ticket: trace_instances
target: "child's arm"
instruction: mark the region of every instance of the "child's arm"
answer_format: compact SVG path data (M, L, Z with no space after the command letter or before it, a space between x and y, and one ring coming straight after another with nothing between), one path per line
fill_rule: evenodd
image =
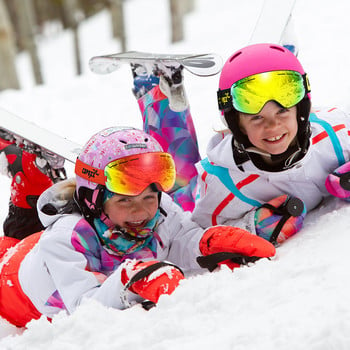
M263 257L272 257L275 253L274 245L262 238L243 229L235 227L220 225L211 227L206 230L202 229L189 219L191 214L180 212L174 204L167 203L167 210L168 214L167 221L167 225L169 228L169 245L170 247L168 256L166 260L168 260L178 265L185 270L197 270L201 267L211 270L210 266L213 266L212 255L215 261L219 254L220 262L227 265L231 268L239 267L241 263L233 263L229 258L233 255L239 255L244 258L251 257L255 259ZM221 253L226 257L227 253L230 257L223 259ZM227 259L229 261L221 261Z
M96 236L91 226L88 225L85 220L81 220L75 225L74 230L69 226L63 225L51 227L44 233L39 245L41 259L44 261L53 290L50 293L47 300L42 300L43 304L40 311L47 316L53 316L47 313L52 312L48 306L65 309L71 314L80 304L84 298L89 298L97 300L106 306L120 309L123 307L119 296L123 286L121 282L120 275L121 271L120 267L115 269L113 274L110 268L106 268L102 253L94 247L98 247L98 243L94 237ZM35 299L35 290L32 295ZM84 230L84 234L78 233Z
M332 195L346 201L350 201L350 162L348 162L334 170L331 174L329 174L326 180L325 185L328 192Z
M255 207L250 210L240 218L236 219L225 219L224 222L218 222L217 225L227 225L241 228L259 236L273 243L281 243L285 240L299 231L302 227L306 212L306 207L300 199L286 195L282 195L264 204L259 207ZM208 218L212 217L212 213L196 213L196 221L205 225L208 227L214 225L208 221ZM297 208L297 211L291 211L296 204Z
M330 194L343 200L350 201L350 161L349 163L350 155L350 119L348 114L338 109L334 108L325 112L321 111L317 116L331 125L332 129L336 131L330 134L333 136L331 144L332 148L343 157L339 158L338 159L339 166L327 176L325 183L325 187ZM327 159L325 159L325 163L327 164Z
M215 226L207 229L200 241L200 250L204 257L199 258L198 261L202 267L206 267L211 271L218 265L224 264L233 269L249 262L253 262L260 258L271 257L275 254L274 244L282 242L301 229L306 212L306 208L303 202L297 198L284 195L272 200L253 211L255 218L255 229L256 235L243 229L229 226Z
M255 224L255 231L257 235L269 241L274 244L281 243L293 235L301 230L306 213L306 207L302 201L295 197L283 195L272 200L255 210L254 220Z

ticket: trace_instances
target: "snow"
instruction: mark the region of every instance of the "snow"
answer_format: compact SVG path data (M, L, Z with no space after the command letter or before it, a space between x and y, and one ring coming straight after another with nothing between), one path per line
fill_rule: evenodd
M97 303L86 300L70 317L60 313L50 322L44 318L30 322L26 330L13 328L4 321L0 321L0 349L71 349L184 349L218 349L223 350L284 349L337 350L350 348L350 283L349 279L350 207L347 203L331 199L309 214L302 231L279 247L273 260L263 260L232 272L227 269L189 278L182 283L172 296L162 296L157 307L145 312L139 305L124 311L108 309ZM111 29L108 14L104 11L80 27L84 76L74 77L74 63L70 54L73 47L71 33L40 38L39 44L45 85L34 87L27 55L18 56L17 66L21 76L22 90L0 92L0 106L81 144L97 131L107 126L128 124L137 127L142 126L137 104L131 93L132 82L129 67L124 67L111 75L97 76L88 71L88 59L95 55L120 51L119 42L111 39ZM262 0L239 1L225 0L197 0L195 12L187 16L185 24L186 40L175 45L170 45L168 2L163 0L130 0L125 2L127 19L128 49L166 53L187 52L216 52L226 59L233 52L247 43L258 15ZM314 0L300 1L295 6L294 17L299 45L299 57L310 77L313 105L336 106L349 112L350 72L350 50L348 46L350 1L344 0ZM205 155L205 146L214 129L220 126L216 102L217 77L201 78L185 73L186 86L199 139L201 155ZM10 179L1 175L0 220L6 217ZM68 171L72 175L72 167L68 165Z

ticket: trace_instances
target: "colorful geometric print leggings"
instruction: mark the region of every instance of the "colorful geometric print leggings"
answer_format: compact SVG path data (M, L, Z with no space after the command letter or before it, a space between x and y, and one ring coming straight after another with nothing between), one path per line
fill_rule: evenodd
M170 194L175 202L186 211L193 211L195 199L197 172L195 165L200 159L196 134L189 108L182 112L175 112L170 109L167 97L162 93L158 85L137 100L142 114L144 131L151 135L160 143L164 150L172 155L175 161L177 173L175 185Z

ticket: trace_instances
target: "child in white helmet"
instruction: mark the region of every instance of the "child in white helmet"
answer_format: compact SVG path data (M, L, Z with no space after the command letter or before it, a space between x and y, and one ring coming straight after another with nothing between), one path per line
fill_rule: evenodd
M221 262L233 268L244 262L254 261L258 258L274 256L275 247L265 240L239 228L220 226L204 230L190 219L190 213L184 213L165 192L173 188L176 174L174 162L170 154L165 152L155 139L141 130L130 128L108 128L94 135L85 145L77 160L75 169L76 179L62 181L49 188L39 197L38 204L39 217L46 230L31 235L19 241L9 237L3 237L0 241L0 316L17 326L25 326L30 320L39 318L44 315L50 318L64 309L70 315L85 298L97 300L107 307L123 309L137 302L147 301L148 305L154 305L162 294L171 294L177 287L187 272L200 272L203 265L211 270Z

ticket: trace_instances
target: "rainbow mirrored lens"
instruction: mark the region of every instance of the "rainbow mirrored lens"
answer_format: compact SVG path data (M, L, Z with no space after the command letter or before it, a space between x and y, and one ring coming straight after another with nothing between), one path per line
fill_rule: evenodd
M299 73L294 71L272 71L257 74L244 78L233 84L231 88L232 103L235 109L243 113L252 114L259 113L266 103L272 100L277 102L285 108L289 108L295 105L302 100L306 93L305 89L303 76Z
M154 183L159 186L161 190L167 192L173 187L176 175L175 164L173 159L170 154L163 152L153 152L134 155L113 161L106 166L104 172L106 179L106 186L108 190L123 195L138 195L144 191L150 184Z

